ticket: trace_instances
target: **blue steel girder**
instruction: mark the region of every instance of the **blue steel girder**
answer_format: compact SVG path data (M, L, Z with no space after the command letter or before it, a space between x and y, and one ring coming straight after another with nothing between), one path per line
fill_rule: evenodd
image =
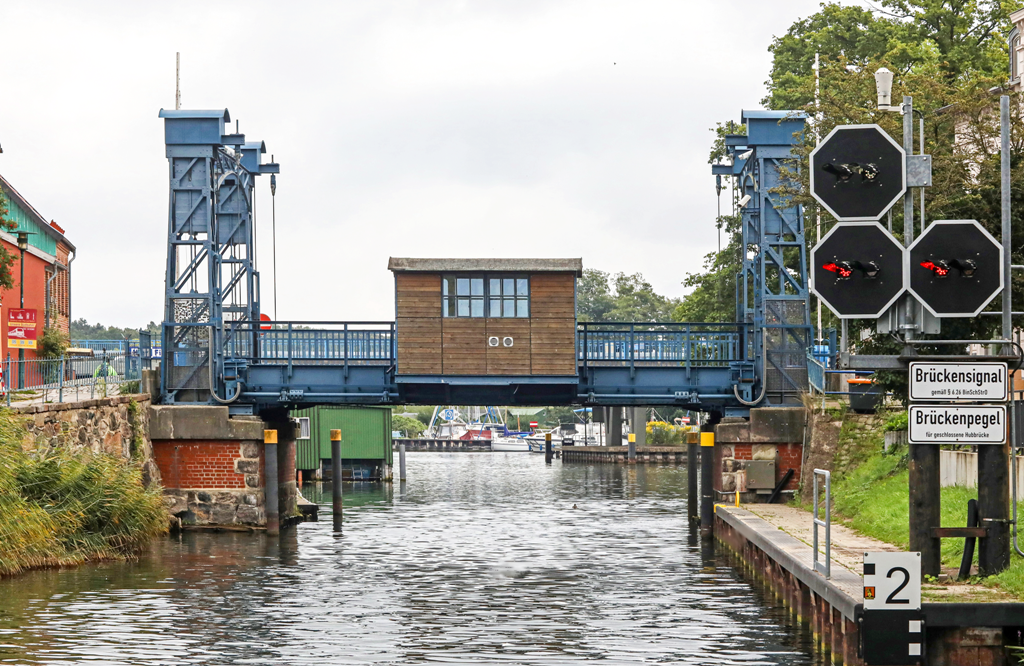
M737 319L753 325L752 342L756 380L769 405L796 402L806 387L806 368L805 351L810 339L805 241L802 209L788 201L779 190L784 186L782 171L793 157L794 138L803 132L805 119L802 113L784 111L743 111L742 122L748 127L745 139L735 137L727 143L727 149L733 157L735 186L740 196L750 195L749 203L741 209L741 243L745 250L737 290Z
M239 362L226 347L238 348L233 332L238 322L259 320L259 276L255 269L253 203L255 175L279 172L277 164L260 164L266 146L261 142L245 143L244 135L224 133L231 115L225 110L161 110L159 117L164 119L165 145L170 168L169 183L170 191L163 341L164 355L160 385L168 402L221 403L217 396L228 394L235 380L226 380L227 373L235 378Z

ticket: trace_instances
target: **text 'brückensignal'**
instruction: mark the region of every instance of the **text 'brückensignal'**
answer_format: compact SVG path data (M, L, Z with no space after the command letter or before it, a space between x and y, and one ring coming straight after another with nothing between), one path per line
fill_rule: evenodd
M973 384L979 387L987 383L1005 383L1004 368L1000 367L995 369L955 370L939 368L928 368L914 367L914 382L923 382Z

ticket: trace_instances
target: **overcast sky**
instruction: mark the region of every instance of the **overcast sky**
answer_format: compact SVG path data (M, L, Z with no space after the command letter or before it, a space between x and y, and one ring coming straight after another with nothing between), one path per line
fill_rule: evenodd
M393 280L386 268L388 256L578 257L590 268L643 274L664 295L683 296L682 281L716 245L716 195L707 157L713 124L760 105L770 65L768 45L794 21L817 11L818 0L621 1L567 0L450 1L85 3L5 0L0 6L4 99L0 107L0 171L45 217L61 224L80 252L73 266L73 315L109 325L134 326L161 319L167 227L167 167L158 110L174 107L174 52L181 51L183 109L228 108L248 140L262 139L281 165L276 201L278 319L388 320L394 317ZM269 177L258 183L257 215L264 311L273 315Z

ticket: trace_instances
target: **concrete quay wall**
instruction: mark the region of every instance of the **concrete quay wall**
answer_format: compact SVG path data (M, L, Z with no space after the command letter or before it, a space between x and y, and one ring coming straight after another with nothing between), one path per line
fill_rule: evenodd
M715 538L728 549L741 569L772 593L776 599L813 633L816 648L832 663L859 666L864 663L860 656L860 619L863 613L862 577L833 563L831 580L812 570L811 547L743 509L718 505L715 512L714 527ZM1006 648L1017 644L1018 634L1024 626L1024 603L922 603L926 629L926 652L929 666L1006 665L1017 663Z

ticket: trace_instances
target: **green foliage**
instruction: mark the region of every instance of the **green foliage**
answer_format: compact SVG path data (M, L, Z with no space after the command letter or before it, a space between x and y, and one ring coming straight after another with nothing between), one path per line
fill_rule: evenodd
M0 290L6 290L13 289L15 285L12 271L12 267L16 257L10 253L3 244L0 244ZM8 207L9 203L5 194L0 189L0 231L12 232L17 228L17 224L8 219L9 211Z
M426 428L425 424L418 419L405 416L392 415L392 430L404 432L405 436L414 438L420 436Z
M22 450L21 442L27 434L12 412L2 410L0 414L0 575L12 575L29 568L78 564L90 560L131 558L143 548L151 538L165 531L167 522L160 487L143 488L139 466L114 456L60 448L29 455Z
M38 340L37 357L53 359L62 357L69 347L70 343L68 336L58 329L54 328L45 328L42 335Z
M763 102L772 109L796 109L812 103L814 98L813 67L815 52L821 57L822 70L840 65L860 71L871 70L883 61L896 73L933 71L940 80L948 83L967 80L977 75L1005 77L1007 58L1005 35L1010 29L1008 14L1017 7L994 0L970 0L965 2L945 0L882 0L880 10L874 11L860 6L823 3L820 10L812 16L794 22L785 35L776 37L769 49L774 58L768 85L769 95ZM823 79L821 86L822 98L829 94Z
M672 314L673 321L682 322L733 322L736 317L736 275L741 268L741 239L738 233L740 220L739 216L722 216L718 221L718 225L725 230L729 240L726 247L720 252L713 252L704 257L703 272L689 273L683 281L684 286L693 289L681 301Z
M620 272L612 276L605 272L587 268L577 287L577 320L583 322L603 321L660 322L671 321L671 315L678 303L678 299L667 298L656 293L652 285L646 281L640 273L629 275Z
M655 421L651 421L646 423L647 445L680 445L684 443L685 434L687 430L685 427L678 427L666 422Z
M140 393L140 380L129 380L121 383L118 388L119 395L132 395Z
M130 327L120 328L113 326L106 327L101 324L89 324L85 318L80 318L71 322L70 329L70 337L74 340L121 340L125 339L132 340L139 338L139 329ZM142 330L146 330L155 336L160 336L160 326L152 321Z
M885 423L883 430L885 432L893 432L906 431L909 426L909 421L908 412L904 411L900 411L891 416Z

